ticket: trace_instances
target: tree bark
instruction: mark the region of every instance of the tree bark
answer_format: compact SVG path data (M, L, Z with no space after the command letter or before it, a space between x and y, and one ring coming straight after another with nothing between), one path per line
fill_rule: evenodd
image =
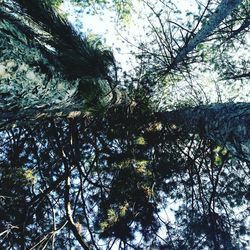
M17 127L24 126L30 126L36 124L45 120L52 119L74 118L74 119L82 117L85 115L82 111L83 109L83 105L81 104L70 104L70 105L63 107L40 108L28 108L21 110L6 110L0 109L0 131Z
M180 50L175 58L169 68L170 70L174 66L183 61L189 52L193 51L195 47L206 39L219 25L243 0L222 0L219 5L209 19L202 27L192 39Z
M191 108L187 108L169 112L164 112L159 114L161 122L179 127L188 133L195 133L203 137L213 141L227 148L231 154L250 163L250 103L217 103L213 104Z

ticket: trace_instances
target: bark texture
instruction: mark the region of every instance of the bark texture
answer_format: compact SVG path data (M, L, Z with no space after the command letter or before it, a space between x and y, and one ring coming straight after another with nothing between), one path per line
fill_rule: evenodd
M214 104L192 108L188 108L159 114L160 118L162 122L175 125L182 128L188 133L196 133L221 145L226 147L230 152L233 155L245 160L250 163L250 103L221 103Z
M4 109L23 108L48 106L60 104L64 105L70 102L72 103L78 87L79 80L69 81L51 64L46 56L45 52L34 37L28 37L29 26L22 25L21 20L13 18L15 17L9 14L7 8L0 6L0 51L1 55L0 62L0 108Z
M243 0L222 0L218 6L215 11L211 16L207 23L206 22L203 26L184 48L183 47L177 55L173 62L175 65L183 61L188 53L192 51L195 47L206 39L219 25Z
M0 109L7 110L53 107L57 106L64 107L81 102L83 108L88 106L106 105L113 97L112 91L110 87L113 83L113 79L109 75L109 68L113 61L112 53L102 47L102 45L95 45L95 40L82 39L65 20L42 1L34 0L30 1L10 1L6 0L0 8ZM20 2L24 7L26 4L29 11L20 12L21 10L14 2ZM37 8L33 11L32 6ZM93 105L93 100L97 102ZM46 7L50 8L47 12Z
M35 124L39 123L45 120L54 119L54 120L66 118L70 119L74 118L74 119L78 118L83 117L84 113L82 110L83 109L82 104L77 105L77 104L70 105L70 103L68 106L62 107L38 108L30 108L19 110L0 110L0 131L12 128L23 126L31 126Z

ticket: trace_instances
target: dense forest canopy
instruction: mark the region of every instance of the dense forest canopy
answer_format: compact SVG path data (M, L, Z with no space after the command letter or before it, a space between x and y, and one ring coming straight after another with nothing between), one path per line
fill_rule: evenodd
M119 29L118 50L107 45L102 37L79 29L91 26L79 18L75 24L68 21L70 13L62 13L64 2L60 0L1 0L0 5L0 203L0 245L2 249L198 249L245 249L249 246L250 226L249 206L250 192L249 182L250 148L249 46L250 4L248 0L220 0L188 1L192 9L182 6L186 1L159 0L155 1L140 0L136 1L70 0L77 15L104 16L111 12L111 23ZM124 50L130 50L130 55L122 54Z

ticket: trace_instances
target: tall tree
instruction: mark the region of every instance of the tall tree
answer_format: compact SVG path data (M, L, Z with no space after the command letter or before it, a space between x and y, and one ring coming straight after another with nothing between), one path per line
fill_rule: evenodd
M243 1L238 1L222 0L214 12L209 18L209 19L196 34L191 34L191 36L186 38L188 41L177 53L168 69L167 68L166 73L168 73L171 68L175 67L175 65L183 61L188 54L190 52L193 50L210 35L229 14Z
M159 45L166 54L152 53L150 60L148 51L142 56L136 78L128 78L130 92L126 94L115 88L118 83L117 70L112 53L97 40L79 36L67 21L58 14L46 1L30 0L5 0L0 7L0 49L2 53L0 68L0 127L1 131L0 166L0 243L3 248L42 249L69 249L80 246L84 249L128 249L143 249L150 246L159 249L181 249L190 248L233 249L245 247L244 237L248 235L246 222L247 212L246 205L249 200L247 182L249 178L250 142L249 127L250 107L248 102L233 102L202 105L156 110L151 101L152 93L146 89L159 82L164 84L168 76L180 75L180 69L189 69L188 60L196 60L199 53L207 54L210 47L202 48L202 42L214 36L216 42L226 41L216 36L223 33L223 26L219 26L226 17L231 15L229 21L246 23L247 13L244 8L245 20L233 20L236 9L241 1L221 1L203 26L200 18L193 31L182 39L183 45L172 46L177 41L170 31L170 38L154 29L156 36L161 38ZM162 215L172 209L171 219ZM236 34L225 29L228 36ZM122 95L121 100L117 98L118 93ZM235 211L241 209L237 217ZM224 9L227 2L230 8ZM242 27L235 36L242 32ZM154 13L158 20L159 14Z
M114 60L111 52L103 48L99 41L91 40L86 37L83 38L78 35L67 21L59 15L44 1L15 1L7 2L1 5L1 48L2 52L1 69L1 97L0 107L4 110L18 110L30 107L55 107L65 107L69 104L76 104L81 103L82 107L87 106L89 102L95 103L104 99L109 99L114 83L109 75L110 73L110 67L114 66ZM31 29L31 25L35 26L35 29ZM26 25L28 21L30 25Z

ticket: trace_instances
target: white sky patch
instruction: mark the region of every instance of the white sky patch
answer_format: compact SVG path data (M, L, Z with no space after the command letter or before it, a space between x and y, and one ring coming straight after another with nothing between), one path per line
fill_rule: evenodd
M142 53L137 47L139 43L150 41L151 37L147 37L145 28L149 23L147 18L152 11L149 7L145 7L142 1L133 1L134 8L129 21L124 24L119 21L115 22L115 13L109 10L105 10L103 15L91 15L86 13L89 11L79 12L75 11L71 3L67 1L61 6L62 10L67 12L70 22L77 25L81 33L86 34L93 33L103 38L104 42L113 52L116 60L123 71L129 72L132 77L136 73L133 69L138 65L136 59L131 53L132 50L135 53ZM239 84L232 90L232 85L226 86L224 84L218 83L218 74L212 70L208 73L200 72L202 68L196 69L198 79L194 84L196 90L186 82L182 81L175 86L171 91L169 87L165 90L161 87L161 97L156 95L158 100L163 99L159 105L160 106L164 105L167 95L170 99L171 94L174 93L175 102L186 101L189 97L191 100L201 98L203 103L232 100L237 101L244 101L249 99L250 86L244 85L244 87ZM186 20L190 20L190 16L185 14L192 12L198 14L197 0L174 0L175 7L171 6L169 17L171 21L174 17L174 21L182 23ZM161 9L159 2L155 6L154 10L157 12ZM231 56L236 59L238 55L242 55L241 50ZM170 13L178 9L182 12L177 15ZM194 91L203 92L200 95L195 97ZM199 3L203 4L202 10L208 1L204 0ZM156 26L158 25L156 17L152 18L152 19ZM236 90L241 92L243 94L234 95ZM149 6L153 5L158 1L152 1ZM206 98L206 93L210 97ZM221 92L220 96L217 95Z
M62 11L68 13L68 18L71 23L75 24L79 23L81 27L80 31L84 34L89 33L97 34L104 38L106 45L111 48L114 54L117 61L121 66L123 70L129 71L134 68L135 61L131 58L131 50L136 52L136 46L138 46L138 42L139 40L143 41L147 39L144 26L147 24L147 20L145 18L150 12L149 8L145 9L145 7L142 1L133 1L133 4L135 7L129 21L125 23L125 30L120 24L118 25L120 21L114 22L115 17L115 13L109 10L105 10L103 15L93 15L87 14L87 9L85 12L77 13L74 8L70 2L66 0L64 4L60 7ZM195 0L175 0L175 6L182 11L181 18L185 18L185 12L197 9L197 5ZM128 62L132 60L132 65Z

